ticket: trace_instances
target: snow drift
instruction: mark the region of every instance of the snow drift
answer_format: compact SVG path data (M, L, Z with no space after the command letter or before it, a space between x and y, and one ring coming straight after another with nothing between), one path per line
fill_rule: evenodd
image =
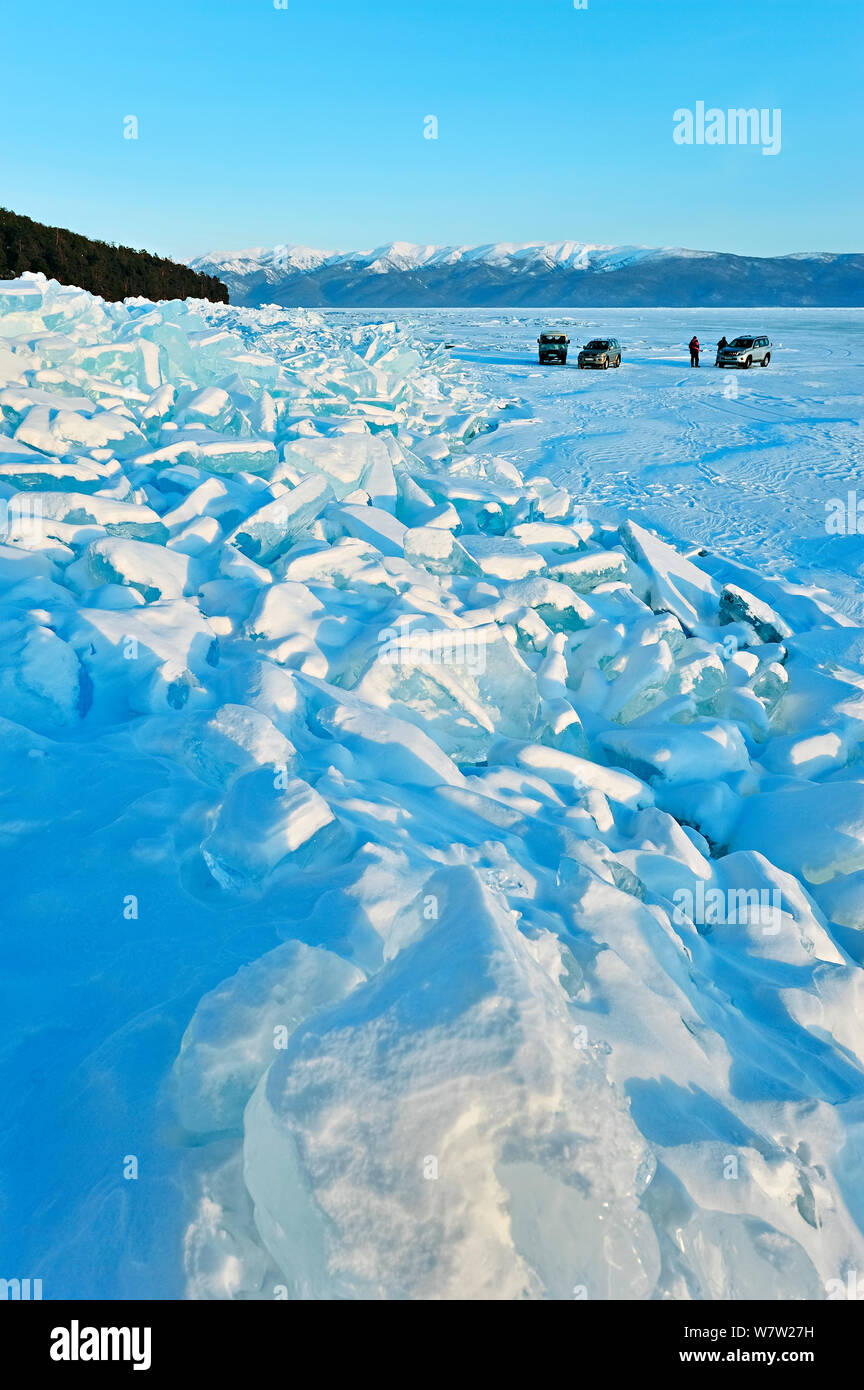
M348 330L308 313L175 303L113 305L29 276L0 293L0 441L4 882L12 984L2 1076L12 1098L3 1180L19 1225L3 1246L49 1280L46 1296L175 1292L211 1298L816 1298L862 1263L864 821L862 633L801 591L754 575L752 593L630 520L616 530L542 477L525 482L493 447L510 402L484 400L465 371L384 323ZM130 1155L148 1180L125 1181Z

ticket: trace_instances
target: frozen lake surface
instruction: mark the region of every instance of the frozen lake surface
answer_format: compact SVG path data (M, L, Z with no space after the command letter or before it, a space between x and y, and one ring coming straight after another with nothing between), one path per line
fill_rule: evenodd
M635 517L666 534L725 553L754 568L827 589L836 606L859 619L864 611L864 535L826 535L826 504L855 490L864 504L864 453L861 428L864 409L864 310L566 310L529 313L469 310L384 313L428 340L455 343L452 356L471 366L488 392L523 399L531 418L478 443L512 460L527 477L538 471L573 488L588 505L600 503L614 515ZM731 372L714 369L714 347L719 338L765 332L774 343L770 367ZM574 349L593 336L616 336L624 347L621 370L579 372ZM571 356L566 367L538 367L536 349L537 334L553 326L568 332ZM703 348L702 367L691 371L687 346L695 332ZM330 316L368 321L368 313Z

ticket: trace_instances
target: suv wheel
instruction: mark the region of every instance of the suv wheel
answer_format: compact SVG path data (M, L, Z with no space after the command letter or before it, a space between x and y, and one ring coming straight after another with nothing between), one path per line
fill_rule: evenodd
M767 352L762 360L761 365L763 367L767 367L770 362L771 358L770 352Z
M743 364L745 369L751 368L752 364L752 357L748 356Z
M602 366L604 370L608 369L609 363L609 359L606 357L604 357Z
M614 365L617 368L619 368L621 364L621 359L620 355L619 355Z

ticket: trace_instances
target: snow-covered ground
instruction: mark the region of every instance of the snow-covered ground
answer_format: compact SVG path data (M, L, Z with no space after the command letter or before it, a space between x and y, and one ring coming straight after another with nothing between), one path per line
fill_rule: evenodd
M861 406L861 329L854 315L767 316L759 323L783 346L770 370L741 377L731 399L718 372L686 370L681 342L747 326L726 320L603 315L628 350L620 373L543 372L524 357L537 317L410 315L406 331L297 312L170 304L113 306L30 279L0 285L0 622L0 699L4 974L0 1007L0 1249L6 1275L44 1279L44 1297L811 1298L846 1296L864 1265L864 630L856 625L854 536L813 545L825 490L856 487L853 422ZM573 316L574 338L601 329ZM668 546L644 522L686 539Z

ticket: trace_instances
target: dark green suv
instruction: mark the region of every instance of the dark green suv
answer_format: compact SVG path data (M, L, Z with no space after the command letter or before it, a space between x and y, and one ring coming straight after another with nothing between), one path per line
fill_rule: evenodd
M557 362L566 365L568 348L570 340L564 333L547 332L540 335L538 339L539 360L541 364Z

